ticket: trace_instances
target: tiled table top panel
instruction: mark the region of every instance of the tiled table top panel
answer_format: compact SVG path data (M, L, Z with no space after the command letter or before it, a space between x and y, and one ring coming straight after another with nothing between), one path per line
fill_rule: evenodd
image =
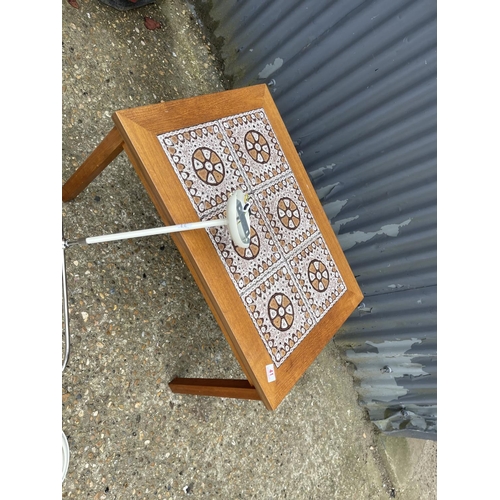
M158 139L201 220L224 218L228 197L238 189L250 194L253 201L250 214L251 228L251 243L247 250L234 245L225 226L207 229L210 238L276 367L280 366L327 312L346 291L346 286L330 252L322 239L317 225L263 109L257 109L241 114L159 135Z

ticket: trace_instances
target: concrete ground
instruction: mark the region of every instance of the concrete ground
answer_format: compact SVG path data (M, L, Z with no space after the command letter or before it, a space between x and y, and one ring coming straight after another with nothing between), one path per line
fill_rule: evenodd
M62 378L62 428L68 438L71 454L67 476L62 485L62 498L123 499L205 498L244 499L436 499L436 442L379 436L358 403L351 375L334 341L329 344L275 412L268 412L260 402L173 395L167 385L174 376L240 378L244 376L178 251L168 236L154 237L68 249L66 253L71 323L71 354ZM166 0L128 11L119 11L94 0L78 0L79 9L62 0L62 101L63 183L113 126L111 115L115 110L224 90L224 80L211 47L183 0ZM75 200L62 206L64 235L68 239L163 225L124 152ZM161 29L146 29L144 18L148 16L161 23Z

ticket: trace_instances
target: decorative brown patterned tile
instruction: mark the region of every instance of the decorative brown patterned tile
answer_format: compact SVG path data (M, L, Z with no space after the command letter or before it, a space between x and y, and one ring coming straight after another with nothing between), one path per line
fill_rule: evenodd
M221 126L216 121L157 136L161 144L191 200L200 218L206 218L206 214L225 206L230 195L237 189L246 190L245 184L232 150L228 145L227 138L221 131Z
M303 244L310 238L318 233L317 226L301 191L293 175L289 175L275 182L256 194L256 199L265 214L268 223L284 254L288 254Z
M256 327L275 365L279 367L304 338L313 326L314 322L310 312L287 265L282 265L278 267L259 284L244 295L243 300Z
M307 302L312 310L317 321L328 311L347 290L346 286L334 261L322 238L321 237L312 241L289 260L290 265Z
M275 177L290 171L289 165L263 109L259 109L221 120L221 125L249 181L252 188L270 180Z

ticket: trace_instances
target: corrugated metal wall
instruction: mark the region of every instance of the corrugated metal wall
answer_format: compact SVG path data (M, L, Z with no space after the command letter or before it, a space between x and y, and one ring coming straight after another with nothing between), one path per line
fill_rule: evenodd
M269 84L275 100L365 296L364 302L334 339L353 365L361 402L366 407L373 422L386 433L435 439L437 431L436 268L436 9L436 0L347 0L343 1L309 0L216 0L197 3L198 12L206 11L217 24L214 34L222 40L221 50L226 74L232 77L234 88L265 82Z

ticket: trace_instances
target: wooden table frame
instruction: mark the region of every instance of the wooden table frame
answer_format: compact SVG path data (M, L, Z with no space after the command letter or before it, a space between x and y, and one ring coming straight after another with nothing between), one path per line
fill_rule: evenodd
M199 219L192 205L186 201L186 195L161 146L157 135L260 108L264 109L327 246L348 289L276 371L276 381L268 382L265 367L273 363L248 314L242 314L243 305L237 289L218 285L221 274L226 272L205 231L192 231L171 234L174 241L216 319L247 379L243 380L174 378L169 385L174 393L261 400L269 410L276 408L363 298L362 294L343 253L266 85L257 85L246 88L118 111L112 117L115 125L103 140L63 186L62 199L67 202L75 198L124 150L155 206L163 222L167 225L193 222Z

